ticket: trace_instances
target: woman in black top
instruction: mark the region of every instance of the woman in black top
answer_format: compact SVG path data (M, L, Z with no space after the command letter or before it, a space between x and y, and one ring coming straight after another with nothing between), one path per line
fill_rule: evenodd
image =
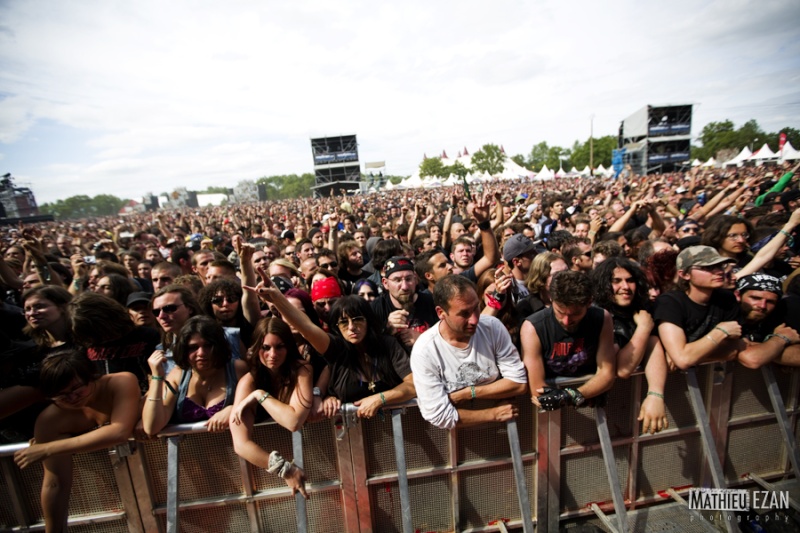
M291 304L286 299L270 280L266 272L260 271L263 281L254 289L261 298L275 305L285 321L300 332L331 366L331 376L329 391L334 398L325 400L324 407L327 416L335 414L342 402L354 402L358 407L357 416L368 418L373 416L386 404L401 403L416 396L408 356L393 336L385 335L375 319L369 304L364 299L357 296L346 296L336 302L329 315L329 326L333 334L327 333Z

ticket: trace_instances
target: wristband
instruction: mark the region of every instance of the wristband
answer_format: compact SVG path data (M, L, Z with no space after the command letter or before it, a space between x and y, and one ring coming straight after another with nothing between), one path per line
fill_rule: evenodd
M784 342L787 346L791 344L792 344L792 340L787 337L781 334L780 334L774 333L776 334L770 334L766 336L764 340L765 342L774 337L778 338L784 341Z
M730 333L726 330L723 328L719 326L715 326L714 330L715 329L722 331L726 336L727 337L731 336L730 335Z
M652 391L648 391L647 396L655 396L663 400L664 400L664 395L660 393Z
M475 385L471 385L471 398L472 400L476 399L476 392Z
M163 399L161 398L147 398L148 401L152 401L155 402L159 401L163 401Z
M780 232L778 233L782 234L788 238L786 239L790 239L792 238L791 234L786 231L782 229L778 231Z
M270 395L266 390L264 394L258 401L259 404L263 404L263 403L266 399L270 397Z
M386 401L383 392L379 393L379 395L382 402L382 405L386 406Z
M719 345L719 342L714 339L710 335L706 335L706 339L707 338L711 341L716 345Z
M491 223L489 220L485 220L485 221L478 223L478 228L482 231L486 231L491 229Z
M165 377L156 375L151 375L150 378L152 380L159 381L163 381Z

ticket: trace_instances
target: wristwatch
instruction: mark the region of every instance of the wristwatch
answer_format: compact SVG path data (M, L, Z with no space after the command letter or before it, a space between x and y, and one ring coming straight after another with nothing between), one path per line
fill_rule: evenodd
M321 396L321 392L319 387L313 387L312 391L313 395L314 396L319 397Z

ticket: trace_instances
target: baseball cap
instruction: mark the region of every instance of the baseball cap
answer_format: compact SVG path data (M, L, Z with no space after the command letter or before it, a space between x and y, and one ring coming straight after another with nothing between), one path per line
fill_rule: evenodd
M132 305L136 303L144 302L149 304L151 300L151 294L144 292L133 292L127 297L126 307L130 307Z
M533 242L523 234L517 233L510 237L503 246L503 258L508 264L513 259L531 251L535 251L535 246Z
M292 230L283 230L280 236L281 239L286 239L295 240L295 236Z
M412 261L406 257L400 256L395 256L386 261L384 268L384 277L388 278L392 273L403 271L414 271L414 266Z
M735 262L735 259L724 257L719 254L715 249L709 246L700 245L689 247L680 252L676 261L676 270L687 272L691 267L700 266L712 266L729 262Z

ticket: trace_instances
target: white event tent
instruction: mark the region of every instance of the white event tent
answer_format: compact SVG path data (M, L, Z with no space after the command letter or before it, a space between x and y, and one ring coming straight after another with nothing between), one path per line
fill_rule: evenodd
M784 146L782 151L780 153L780 161L795 160L800 159L800 151L794 148L788 140Z
M777 159L778 155L773 152L766 143L762 147L753 153L748 159L750 161L754 161L758 164L766 161L773 160Z
M739 154L734 158L723 163L723 166L727 166L734 165L740 166L753 154L746 145Z

